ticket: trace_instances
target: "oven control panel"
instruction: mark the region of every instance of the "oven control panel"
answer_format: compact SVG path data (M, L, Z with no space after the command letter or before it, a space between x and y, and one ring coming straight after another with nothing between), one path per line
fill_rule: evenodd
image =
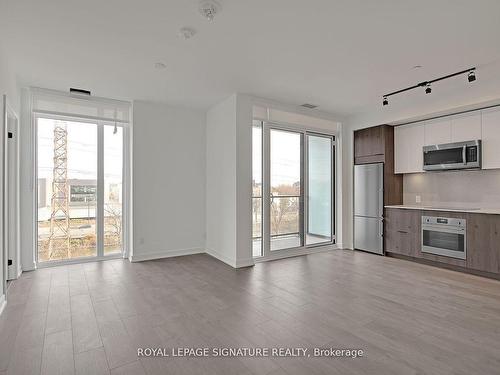
M465 228L466 226L466 219L456 218L435 217L431 216L422 216L422 224L433 225L451 226L456 227L460 227Z

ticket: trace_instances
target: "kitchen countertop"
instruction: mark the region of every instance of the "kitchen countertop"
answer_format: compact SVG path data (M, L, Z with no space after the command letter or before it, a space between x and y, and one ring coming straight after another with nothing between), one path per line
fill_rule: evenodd
M460 212L471 213L484 214L495 214L500 215L500 208L460 208L456 207L434 206L428 206L406 205L386 205L385 208L406 209L416 210L433 211L437 211Z

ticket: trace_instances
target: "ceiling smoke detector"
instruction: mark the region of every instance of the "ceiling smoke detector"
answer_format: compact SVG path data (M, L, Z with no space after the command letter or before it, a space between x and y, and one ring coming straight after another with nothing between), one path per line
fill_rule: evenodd
M179 31L178 36L186 40L191 38L196 34L196 30L192 28L188 27L182 27Z
M300 106L306 108L310 109L314 109L318 107L319 106L307 103L305 103Z
M220 12L221 8L220 4L213 0L202 0L199 6L199 11L202 16L208 20L211 21L215 18L216 14Z

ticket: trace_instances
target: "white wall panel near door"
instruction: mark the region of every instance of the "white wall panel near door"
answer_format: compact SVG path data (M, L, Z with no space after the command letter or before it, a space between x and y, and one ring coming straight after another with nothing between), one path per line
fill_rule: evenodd
M472 114L468 113L468 114L457 115L451 117L451 142L457 142L468 141L481 139L481 112L473 112Z
M425 125L425 145L430 145L450 143L451 141L451 121L450 117L446 117L440 119L428 121Z
M494 108L496 109L484 110L482 112L482 163L483 169L491 169L500 168L500 108Z

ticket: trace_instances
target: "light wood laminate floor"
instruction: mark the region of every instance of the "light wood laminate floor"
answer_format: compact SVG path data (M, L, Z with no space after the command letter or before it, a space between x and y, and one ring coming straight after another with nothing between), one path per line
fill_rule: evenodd
M251 268L235 270L207 255L197 255L138 263L116 260L50 268L25 273L9 287L7 307L0 318L0 374L230 374L471 374L500 374L500 282L397 259L350 251L333 251L259 264ZM317 347L362 348L365 356L356 359L322 358L188 358L137 358L137 347L181 347L186 346L217 347Z

